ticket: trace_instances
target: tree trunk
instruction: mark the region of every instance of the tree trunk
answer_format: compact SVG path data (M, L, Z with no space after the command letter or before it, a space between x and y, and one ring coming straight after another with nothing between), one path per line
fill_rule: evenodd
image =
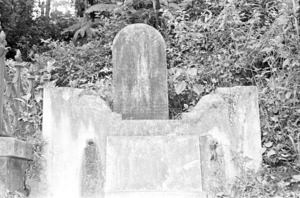
M155 22L155 26L157 27L154 27L158 29L160 23L159 20L159 16L160 2L159 0L153 0L152 3L153 1L153 6L155 14L156 21Z
M51 1L51 0L47 0L46 3L46 15L45 15L48 19L50 15Z
M2 30L1 23L0 25L0 135L3 134L2 128L3 126L3 122L4 118L3 113L3 96L5 87L4 86L4 80L5 62L5 44L6 46L5 34Z

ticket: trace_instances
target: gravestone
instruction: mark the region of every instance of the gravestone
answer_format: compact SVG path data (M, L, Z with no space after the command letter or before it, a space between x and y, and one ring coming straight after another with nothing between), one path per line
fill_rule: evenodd
M239 173L238 169L239 163L234 160L240 154L251 162L245 167L257 170L262 162L261 153L257 88L253 87L218 88L215 93L203 97L191 112L184 114L182 120L168 120L167 111L168 103L164 43L160 34L154 29L144 24L134 24L126 27L120 31L113 42L114 82L114 113L102 99L93 95L85 95L82 89L45 87L44 92L44 106L43 133L48 142L46 150L46 157L48 161L47 172L48 192L46 198L67 197L80 198L84 196L93 197L117 198L124 197L132 198L139 197L206 198L208 194L214 196L234 180ZM101 193L93 188L86 188L87 185L96 180L100 184L104 183ZM94 147L87 149L88 140L93 140ZM93 156L91 160L86 160L87 155ZM95 173L89 168L95 166ZM96 166L97 162L103 166Z
M164 40L157 30L150 26L143 24L133 24L135 25L130 25L121 30L114 39L112 50L113 56L113 90L114 94L113 103L114 111L121 114L123 119L169 119L168 103L167 72L165 45Z
M5 35L0 25L0 197L4 197L8 191L15 191L24 192L26 188L24 184L25 176L28 163L33 157L33 151L32 146L28 143L9 136L13 135L8 133L3 130L4 122L3 123L4 117L3 113L4 109L4 105L3 96L5 88L4 73L5 75L5 59L6 51L5 46L6 44Z
M26 172L24 171L27 169L28 161L33 159L33 151L31 145L23 141L10 137L0 137L0 194L7 190L12 191L18 191L22 192L25 190L24 181Z

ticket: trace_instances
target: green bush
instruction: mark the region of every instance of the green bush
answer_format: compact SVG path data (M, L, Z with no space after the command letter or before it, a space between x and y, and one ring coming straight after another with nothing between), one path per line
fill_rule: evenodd
M167 38L169 77L169 101L175 110L181 107L181 111L189 111L203 95L211 92L217 87L226 87L240 85L256 85L259 90L262 139L262 146L267 150L264 154L264 163L272 166L282 163L287 163L298 169L299 165L299 106L299 85L300 79L299 74L300 70L299 59L299 36L297 19L292 2L277 2L276 8L277 12L271 12L266 4L250 4L246 6L241 2L237 1L232 3L224 5L222 10L217 15L214 9L209 11L209 7L220 9L220 3L217 7L209 4L207 8L197 19L191 20L187 11L172 13L165 10L165 15L168 19L169 34ZM252 10L252 15L245 19L244 14L248 10Z

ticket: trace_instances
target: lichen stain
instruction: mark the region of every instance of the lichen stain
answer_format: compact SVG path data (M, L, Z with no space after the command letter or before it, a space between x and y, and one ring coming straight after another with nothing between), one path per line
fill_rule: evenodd
M136 64L137 72L137 84L136 86L138 90L139 94L138 98L144 98L146 99L146 103L149 103L150 101L150 81L149 70L151 70L151 68L149 64L149 56L144 48L146 47L144 42L141 42L139 48L140 52L139 53L138 59Z

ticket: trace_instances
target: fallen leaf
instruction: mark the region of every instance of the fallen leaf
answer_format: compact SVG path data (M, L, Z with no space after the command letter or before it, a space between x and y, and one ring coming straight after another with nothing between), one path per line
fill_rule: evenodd
M300 180L300 175L293 175L292 178L293 178L295 182L299 182Z
M274 143L270 141L270 142L265 143L264 146L268 148L270 148L273 144Z
M195 84L193 87L193 91L198 95L200 95L202 92L203 94L204 88L201 84Z
M197 74L197 68L191 68L187 70L186 73L190 75L191 76L196 76Z
M175 85L175 91L178 95L182 93L182 92L186 87L186 82L184 81L182 81L176 84Z
M290 98L292 94L292 92L288 92L285 96L286 99L290 99Z
M271 157L271 156L276 154L276 152L277 151L271 150L267 152L267 156L268 158Z

